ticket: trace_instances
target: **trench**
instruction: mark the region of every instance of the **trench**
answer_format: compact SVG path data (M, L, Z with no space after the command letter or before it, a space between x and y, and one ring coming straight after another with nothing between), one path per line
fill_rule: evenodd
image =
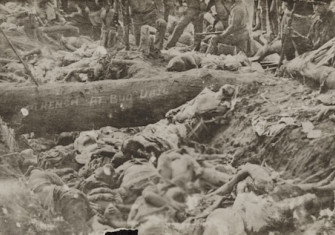
M284 180L303 180L313 176L313 183L329 176L333 171L335 145L333 132L335 125L329 118L331 111L321 119L313 122L314 128L320 130L322 135L317 138L308 138L300 124L312 118L320 111L318 104L313 104L313 109L302 109L303 104L314 102L313 89L301 85L297 81L276 79L269 76L256 77L251 81L244 81L245 75L239 77L234 74L225 75L224 80L221 73L216 73L220 78L216 80L216 75L204 72L199 80L199 84L205 79L209 85L215 84L216 88L228 83L239 87L238 99L233 111L218 121L206 123L198 126L197 133L186 140L182 144L189 147L199 154L219 154L226 157L225 164L230 163L236 169L248 163L270 166L275 172L279 172ZM38 154L38 158L47 160L49 155L58 159L59 155L54 155L49 150L55 149L60 136L58 133L50 133L46 131L34 136L29 136L29 143L26 142L27 132L23 132L26 137L18 140L19 147L18 152L28 148L33 148ZM257 134L253 122L254 117L264 117L268 126L276 125L282 117L294 119L294 124L285 125L280 131L268 136ZM1 166L3 170L0 178L6 178L15 172L14 176L23 169L27 170L26 166L18 160L20 155L16 153L12 155L5 155L1 157ZM27 196L20 199L14 199L22 201L9 208L9 214L15 214L19 221L19 226L25 227L26 216L33 214L37 211L41 214L46 213L36 205L25 210L24 216L16 214L15 210L23 210L25 202L33 200ZM164 107L156 117L144 124L151 124L160 120L167 111L184 103L196 96L203 88L195 81L193 89L184 100L177 99L176 103L169 103L169 107ZM86 123L85 127L77 129L70 125L64 125L61 131L65 131L69 134L63 137L58 148L64 149L67 144L72 144L78 135L78 130L91 130ZM113 128L107 130L115 135L133 135L143 130L143 125L135 125L130 118L124 128ZM85 173L87 177L93 174L98 167L105 164L116 155L107 151L96 161L96 165L87 168ZM53 162L55 168L61 169L70 167L77 170L83 167L69 159ZM172 95L167 92L161 91L153 93L151 98L160 97L155 106L149 106L153 110ZM9 193L28 194L24 191L19 191L16 180L8 182L4 180L3 184L7 187L12 184ZM157 150L151 146L143 148L134 146L143 152L148 151L160 154L164 146L160 144ZM4 225L8 232L19 230L18 225L9 219L10 223ZM41 220L52 229L55 223L48 215L44 214L46 219L36 218ZM96 90L100 92L105 89L107 82L93 82L91 85L100 84ZM63 232L68 229L68 225L64 221L57 225ZM127 89L126 80L122 80L113 82ZM179 74L178 81L186 75L194 78L192 73L188 72ZM149 79L140 81L145 81L157 88L157 79L153 82ZM139 97L149 96L151 89L146 92L139 93ZM0 205L5 205L9 199L5 196ZM122 101L127 101L127 96L121 91ZM123 163L119 159L112 162L118 166ZM107 125L103 121L94 129ZM178 94L186 86L180 87L180 81L177 85L179 87ZM2 146L0 151L5 153L9 150ZM162 86L175 83L166 83L163 78ZM136 80L132 80L135 84L131 86L136 88ZM82 92L83 88L78 87L78 92ZM2 212L1 216L6 217L6 213ZM189 82L187 77L185 84ZM99 118L93 121L103 120ZM53 234L58 234L55 230ZM75 183L76 179L71 183Z

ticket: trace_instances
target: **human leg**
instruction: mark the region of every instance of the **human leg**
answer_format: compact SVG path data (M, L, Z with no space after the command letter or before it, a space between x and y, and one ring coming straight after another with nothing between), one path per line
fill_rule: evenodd
M267 32L267 10L268 0L259 0L260 19L261 27L262 32L265 33Z
M167 48L170 48L175 46L183 32L187 25L192 21L194 16L195 16L196 11L191 8L189 9L188 9L185 16L183 16L182 20L178 23L174 30L172 37L169 41L167 45Z
M195 50L199 50L202 38L200 35L196 35L199 33L202 33L203 31L203 16L201 13L198 17L194 17L194 20L193 18L192 22L194 26L194 45L193 45Z
M148 14L145 16L143 24L146 24L156 28L156 31L154 44L154 48L161 50L163 48L163 44L167 25L166 21L155 11L152 11L152 12Z
M143 20L143 16L140 14L135 13L134 15L133 13L133 20L134 32L135 42L136 46L139 46L140 42L141 32L141 28L143 24L144 26Z

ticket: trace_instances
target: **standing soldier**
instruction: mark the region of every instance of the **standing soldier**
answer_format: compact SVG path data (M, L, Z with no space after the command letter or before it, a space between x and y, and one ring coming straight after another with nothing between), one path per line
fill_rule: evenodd
M246 6L243 2L243 0L232 0L233 5L230 10L230 14L229 19L228 26L222 34L214 36L213 37L207 50L207 53L216 54L217 50L218 43L222 43L236 46L239 50L244 52L248 55L250 53L249 50L250 39L248 27L249 23L249 18L248 11Z
M192 22L194 26L194 47L195 51L200 49L201 37L198 33L202 33L203 29L203 16L202 11L206 11L207 5L201 0L187 0L187 10L181 21L179 22L174 30L172 37L169 41L167 45L167 49L168 49L175 46L187 25Z
M101 36L101 45L105 47L106 48L110 48L114 46L116 42L117 29L118 25L118 17L117 13L114 8L116 4L116 2L114 5L114 1L109 1L104 7L101 14L102 23Z
M294 53L295 49L299 55L312 50L316 50L324 44L331 39L335 37L335 14L331 11L330 6L331 0L312 0L313 5L314 13L312 17L312 22L307 36L302 35L296 31L292 30L292 33L286 32L291 39L284 51L287 59L292 59L295 57ZM286 29L285 31L290 31L290 29Z
M164 6L164 19L167 23L168 21L168 17L173 10L174 10L175 6L175 0L163 0Z
M269 8L269 1L271 0L259 0L258 3L258 8L260 15L260 27L263 34L266 34L267 32L267 27Z
M260 14L258 6L259 2L259 0L254 0L254 7L253 20L252 24L253 26L252 30L255 31L260 29L261 27L260 18Z
M279 34L280 16L280 10L281 0L272 0L269 10L269 20L271 32L274 35L272 36L276 36Z
M69 1L67 0L62 0L60 1L61 7L64 11L67 11L69 6Z
M101 16L102 9L104 5L104 0L86 0L85 2L86 8L85 6L85 11L88 15L90 21L92 25L92 38L95 40L99 40L99 39L101 35L101 27L102 23Z
M291 60L295 58L296 54L300 55L309 51L317 49L331 39L335 37L335 14L330 9L330 0L314 0L307 3L309 4L313 3L314 15L311 17L312 21L307 20L299 22L297 17L293 14L292 25L291 27L287 27L289 18L288 14L292 13L293 3L292 1L282 1L288 5L282 21L283 33L288 39L284 46L281 40L277 40L261 48L257 54L253 59L253 61L260 61L268 55L281 52L283 46L284 53L286 60ZM303 2L296 2L296 6L295 13L297 14L304 13L309 11L308 6ZM302 22L305 25L310 26L307 35L303 35L301 28ZM297 21L295 26L293 22Z
M224 28L225 28L228 26L228 22L230 11L231 5L232 7L232 2L231 2L224 0L214 0L216 1L212 1L215 7L216 13L217 13L217 17L221 22Z
M258 3L257 9L259 20L258 18L258 23L253 30L256 30L261 29L262 33L265 34L272 34L276 35L278 34L279 20L278 22L279 16L279 7L281 3L281 0L258 0L257 5Z
M126 0L129 1L129 5L131 12L132 20L133 18L134 33L136 45L139 46L140 42L141 32L141 27L144 25L148 25L156 28L156 32L154 46L155 49L160 50L163 48L163 44L167 25L166 21L164 19L164 8L162 0Z

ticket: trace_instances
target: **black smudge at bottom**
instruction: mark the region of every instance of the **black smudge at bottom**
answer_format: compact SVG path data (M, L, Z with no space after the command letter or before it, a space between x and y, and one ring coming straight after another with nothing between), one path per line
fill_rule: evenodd
M121 229L121 230L110 232L105 232L105 235L138 235L138 230L131 230Z

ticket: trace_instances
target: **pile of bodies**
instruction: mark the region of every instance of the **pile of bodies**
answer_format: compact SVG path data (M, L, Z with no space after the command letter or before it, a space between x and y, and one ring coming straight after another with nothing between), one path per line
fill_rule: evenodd
M106 229L125 228L137 228L141 234L301 234L333 234L334 174L330 173L319 182L320 174L304 179L285 180L269 166L250 163L233 167L234 157L202 144L212 138L219 126L228 123L237 103L239 91L237 86L225 85L215 92L208 89L203 90L197 97L185 104L168 112L165 119L145 127L118 129L111 127L77 133L62 133L53 140L37 139L25 134L23 143L29 148L18 154L11 154L0 157L0 182L6 190L0 190L0 233L9 234L47 234L100 233ZM30 69L39 82L58 81L82 81L96 80L110 76L103 73L110 64L125 64L146 69L151 66L143 62L143 53L154 44L150 27L142 27L142 39L139 53L120 53L111 58L113 54L98 42L84 36L79 36L75 26L63 25L60 31L70 33L59 37L52 34L59 28L30 28L16 17L3 21L6 17L22 8L6 4L0 8L2 27L27 62ZM202 67L216 69L240 70L244 67L259 69L258 64L254 64L242 53L232 56L205 55L197 52L182 53L171 50L165 52L170 61L167 66L168 71L181 71ZM2 80L13 81L24 81L29 78L26 71L6 42L1 37L0 44L2 55L0 73ZM269 131L261 120L253 120L252 124L260 136ZM127 77L124 66L110 71L114 78ZM58 23L64 23L61 13L45 15ZM186 28L184 44L192 44ZM254 60L264 57L269 51L261 51ZM140 66L134 62L136 57L141 57ZM134 61L118 61L119 57ZM326 55L327 63L334 57ZM176 29L170 29L171 34ZM195 36L195 29L191 33Z
M0 232L14 233L23 230L33 234L70 234L74 232L86 234L100 234L104 231L119 228L139 229L139 234L262 234L274 233L297 234L305 232L330 232L335 228L331 222L333 205L334 173L316 183L310 183L320 176L315 175L303 180L284 180L270 166L247 163L237 168L232 166L233 157L222 153L201 143L215 134L218 126L228 122L236 107L239 92L237 86L225 85L215 92L205 88L196 98L181 106L168 112L165 119L145 127L119 129L107 127L92 131L63 133L53 140L35 139L25 134L23 140L31 149L1 157L1 183L11 185L5 193L1 191L2 223ZM23 199L27 204L15 202Z
M82 35L84 29L76 26L72 21L66 21L64 13L52 8L48 9L54 13L54 19L47 14L42 20L40 16L44 11L37 7L39 14L35 13L36 9L34 5L17 2L9 2L0 6L1 27L27 66L23 65L3 35L0 35L0 82L18 82L23 83L32 79L30 73L26 67L30 70L33 77L40 84L54 82L83 82L107 79L117 79L133 77L134 71L151 69L153 64L148 61L143 48L150 47L152 42L142 42L136 50L132 34L130 37L131 52L124 51L123 28L121 24L116 34L115 43L110 47L104 47L101 40L95 41L91 37ZM230 55L226 56L206 55L202 53L192 52L185 53L192 44L193 27L187 27L179 40L178 49L173 48L162 53L161 61L168 71L182 71L201 67L237 71L242 67L246 67L252 70L263 70L259 64L250 62L243 52L234 56ZM166 35L170 38L174 28L179 20L175 16L170 16ZM142 35L144 41L146 36L150 36L157 29L147 26L142 26L143 31L147 29L148 35Z
M167 4L161 9L154 8L153 12L164 10L166 14L164 19L140 19L139 9L135 9L137 5L132 0L130 5L132 24L127 24L122 5L117 5L118 1L97 1L91 6L70 1L69 7L79 11L68 14L51 1L44 1L38 0L33 3L9 2L0 5L0 26L26 63L25 67L2 35L0 42L1 53L0 58L0 81L23 82L31 79L30 70L33 77L40 83L59 81L77 81L82 82L109 79L131 78L134 74L130 72L130 66L136 64L136 68L164 67L169 71L182 71L202 67L214 69L250 71L263 71L262 67L272 71L276 69L283 46L286 59L290 60L304 52L319 48L332 38L333 14L328 2L317 4L321 11L314 13L312 22L310 18L312 4L297 3L296 14L293 15L292 32L285 34L289 37L286 44L282 45L285 26L292 12L292 5L284 1L282 8L283 12L282 23L284 27L280 30L273 30L267 33L274 33L275 38L266 34L262 25L262 32L256 31L252 32L250 28L251 20L246 18L243 30L243 34L248 34L248 51L243 49L239 42L241 35L237 34L234 41L229 39L234 33L225 36L225 42L219 34L225 27L225 33L231 26L226 22L228 17L222 7L221 1L212 1L206 2L207 8L202 7L202 4L190 3L182 5ZM243 1L237 1L235 5L248 9L249 13L238 12L237 15L243 18L245 14L253 13L252 6ZM132 27L134 32L128 36L130 48L130 52L125 51L125 31ZM290 74L302 74L304 68L298 68L287 65ZM75 21L75 17L86 17L92 25L80 24ZM88 28L99 29L98 35L84 36ZM318 26L318 21L326 17L330 23ZM205 33L198 27L197 20L201 21L200 25L208 26ZM156 62L158 57L162 63L158 65L154 63L148 63L153 56ZM302 44L296 43L298 39L304 40ZM305 28L312 23L311 29ZM109 39L112 43L105 44ZM96 12L93 6L97 5Z

